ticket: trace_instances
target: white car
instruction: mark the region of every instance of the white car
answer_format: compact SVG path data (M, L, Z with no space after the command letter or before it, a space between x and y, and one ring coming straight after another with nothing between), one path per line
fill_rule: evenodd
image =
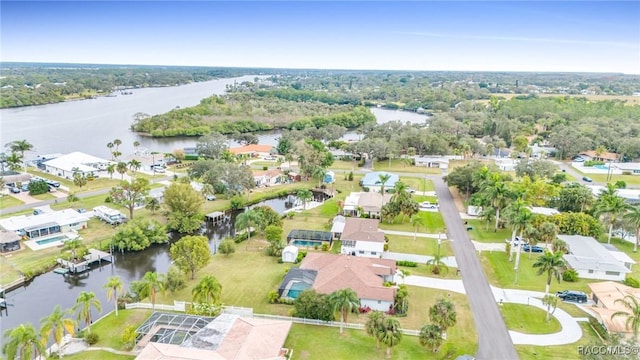
M267 156L262 159L266 160L273 161L277 160L277 158L273 156Z
M165 171L166 171L164 167L158 166L156 166L151 169L155 172L160 173L165 173Z
M520 246L528 243L525 240L518 236L517 235L513 241L512 241L509 239L506 240L507 243L511 243L512 246Z
M423 202L421 203L420 204L420 208L431 209L436 209L438 206L439 205L428 202Z

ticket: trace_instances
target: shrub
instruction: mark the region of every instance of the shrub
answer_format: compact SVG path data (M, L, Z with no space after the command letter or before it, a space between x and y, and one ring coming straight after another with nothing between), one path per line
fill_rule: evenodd
M322 251L328 251L329 249L329 244L325 243L323 243L322 246Z
M97 333L93 332L91 333L87 333L84 338L87 343L87 344L92 345L96 344L99 340L99 336Z
M578 274L576 270L574 269L568 269L563 272L562 277L563 281L570 282L576 282L578 279Z
M169 270L168 270L164 286L167 291L174 293L183 289L187 286L186 282L186 278L183 272L181 272L178 268L174 266L170 266Z
M589 322L591 326L601 338L607 340L609 336L608 332L605 328L596 318L592 316L588 316Z
M628 276L627 276L623 282L626 285L635 288L640 288L640 282L638 279Z
M49 186L45 181L39 180L41 181L33 181L28 184L29 194L31 195L35 195L47 193L49 192Z
M243 197L239 195L234 195L230 200L230 205L232 210L238 210L244 208L245 204L245 201Z
M78 196L77 196L73 193L69 193L69 195L67 197L67 201L71 203L76 202L80 200Z
M623 170L622 175L632 175L632 172L630 171L624 171Z
M233 239L229 238L225 238L218 246L218 252L221 252L220 253L228 256L229 255L235 253L236 249Z
M279 299L279 296L278 291L274 290L273 290L268 293L268 295L269 303L272 304L277 303Z
M385 251L388 251L389 246L388 243L385 243L383 247L384 252Z
M354 177L353 173L351 170L348 175L348 176L347 180L349 181L353 181Z
M619 180L615 182L614 186L618 189L626 189L627 185L625 181L623 180Z
M107 196L104 201L106 203L111 203L112 201L112 200L111 196Z
M411 267L416 267L418 266L417 262L402 260L398 260L400 261L396 261L396 265L398 266Z
M263 166L262 169L263 171L267 171L268 170L268 166Z
M602 161L598 160L588 160L583 163L584 168L585 167L592 167L598 165L602 165L606 164Z
M300 251L297 256L295 264L300 262L306 257L307 253L306 251Z

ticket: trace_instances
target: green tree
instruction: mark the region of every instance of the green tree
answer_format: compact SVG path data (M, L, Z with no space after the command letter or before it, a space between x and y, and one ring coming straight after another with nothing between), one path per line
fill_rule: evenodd
M113 175L116 171L116 164L112 163L109 163L106 168L107 173L110 175L110 179L113 179Z
M410 218L410 223L411 225L414 229L414 242L416 239L417 235L417 231L421 228L426 226L426 220L418 214L414 215Z
M453 326L457 323L457 313L455 307L453 303L447 299L443 298L439 298L433 306L429 310L429 317L432 322L442 329L442 333L446 333L447 329Z
M82 242L81 238L74 238L76 239L71 239L64 242L64 245L62 251L71 251L73 261L77 261L83 256L86 251L86 246Z
M131 159L128 164L129 167L134 174L142 167L142 163L139 161L135 159Z
M551 315L554 313L558 303L558 297L555 295L551 294L547 294L543 297L542 302L546 307L546 322L549 322Z
M77 312L77 321L84 321L87 328L87 332L90 333L91 331L90 327L92 323L92 308L96 310L99 314L102 310L101 304L100 302L93 292L88 292L82 291L76 299L76 303L73 308L73 312Z
M9 170L14 171L19 171L22 169L21 165L22 159L18 153L14 152L13 152L3 160L5 160L5 161L8 165Z
M566 267L562 252L557 252L553 253L547 250L543 254L537 258L533 265L534 268L538 268L537 275L547 274L547 278L545 290L545 294L548 294L552 280L555 277L559 283L561 281L562 273Z
M112 238L113 247L122 251L138 251L143 250L154 244L158 244L167 243L169 240L165 227L156 221L142 218L138 218L119 227L116 233Z
M121 205L129 210L130 219L133 219L135 207L143 203L146 196L147 196L150 189L150 183L148 179L140 177L136 177L130 182L125 180L121 181L119 185L111 189L110 195L114 203Z
M306 189L300 189L296 194L297 198L303 203L303 209L306 210L307 208L307 203L313 199L313 194L310 190Z
M247 233L248 238L247 242L250 242L251 231L259 226L262 219L261 218L259 213L252 209L246 209L243 213L239 214L236 218L235 225L236 229L239 228L243 228Z
M379 348L380 341L376 335L378 331L382 328L384 321L386 317L382 311L373 311L369 313L365 326L366 333L370 336L374 337L376 340L376 348Z
M399 344L402 339L402 330L399 321L395 318L390 317L386 317L383 321L381 327L377 329L376 336L379 341L387 346L386 355L387 359L391 357L391 351L393 347Z
M343 334L343 325L347 320L348 314L360 306L360 300L357 295L355 291L349 288L345 288L336 291L329 295L329 302L330 302L334 312L340 312L340 333Z
M9 339L4 344L2 351L7 357L7 359L18 360L31 360L36 358L45 353L46 349L41 338L37 333L32 324L22 324L12 329L6 330L3 335L5 339Z
M385 195L385 184L390 180L391 176L391 174L384 173L380 173L378 176L378 180L375 183L380 185L380 190L381 194Z
M136 331L136 327L132 325L129 325L125 327L121 336L121 339L126 349L132 349L135 343L135 342L137 335Z
M222 240L222 241L218 246L218 252L227 256L236 252L235 242L231 238L226 238Z
M171 257L175 265L180 269L186 273L190 273L192 281L195 277L195 272L210 263L212 257L208 243L208 239L204 236L185 236L171 246L170 251Z
M88 180L85 174L81 172L80 172L78 168L74 168L73 171L73 183L80 188L81 188L87 184Z
M145 202L145 209L149 210L154 215L156 211L160 209L160 203L158 199L154 197L146 197Z
M58 346L58 354L59 358L62 358L62 351L61 347L65 332L73 336L75 327L78 324L73 319L69 318L69 311L63 311L58 304L56 306L51 314L41 319L41 334L43 341L43 346L50 335Z
M600 198L596 204L595 213L598 217L606 214L609 225L608 236L608 241L609 245L611 242L613 227L616 222L630 207L624 199L614 194L615 195L607 195Z
M500 218L500 211L505 205L510 196L510 192L508 187L506 185L502 180L496 179L497 180L485 187L483 191L485 196L491 204L491 205L495 210L496 214L495 219L494 233L497 231Z
M167 218L168 227L181 233L190 233L200 228L203 216L200 212L201 208L204 203L204 198L188 184L178 183L174 183L166 189L163 195L165 205L169 211Z
M629 212L625 214L623 218L630 224L635 228L635 234L636 240L634 244L633 252L637 252L640 240L640 205L637 204L628 208Z
M321 186L326 175L326 171L324 167L317 166L312 170L311 175L312 177L318 181L318 187L320 187Z
M139 289L141 297L149 296L152 304L153 311L155 311L155 306L156 296L158 292L164 293L164 275L156 272L147 272L143 277L140 284L141 288Z
M20 153L20 159L24 160L24 153L28 151L30 151L35 147L25 139L26 140L20 140L14 141L6 145L6 147L7 145L12 152L13 153ZM24 170L26 173L26 162L23 161Z
M612 320L616 317L625 317L625 325L627 330L631 330L636 338L637 338L640 331L640 301L636 296L632 295L626 295L624 298L615 300L615 304L620 304L625 307L628 311L618 311L611 315Z
M107 289L107 296L108 300L113 300L114 302L115 313L118 317L118 298L120 297L117 295L122 293L124 288L124 284L119 276L111 276L103 287Z
M432 324L422 326L419 335L419 342L422 346L426 346L432 350L433 353L438 352L440 347L444 341L442 335L442 329L438 325Z
M268 242L278 241L281 240L283 235L283 229L280 227L272 225L270 225L266 227L265 232L265 236Z
M116 170L121 176L121 180L124 180L124 174L126 174L128 167L127 163L125 162L118 162L116 165Z
M306 290L300 293L294 304L294 316L304 318L315 319L327 321L333 321L335 313L328 298L328 295L317 293L315 290L311 289L310 290Z
M194 302L200 303L204 303L213 305L218 304L221 300L221 296L222 286L214 276L210 275L205 275L192 290L192 297Z

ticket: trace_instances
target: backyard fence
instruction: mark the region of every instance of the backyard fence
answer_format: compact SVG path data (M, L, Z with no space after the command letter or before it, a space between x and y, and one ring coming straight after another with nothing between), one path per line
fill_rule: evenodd
M352 323L342 323L334 321L327 321L312 319L266 314L258 314L254 313L252 308L229 306L222 306L222 313L232 314L240 316L258 318L279 320L290 321L294 323L322 326L335 327L341 327L351 329L364 330L365 328L364 324ZM192 303L175 301L173 305L155 304L155 310L182 312L186 312L186 304L190 304ZM125 305L125 309L152 309L152 303L131 303ZM402 329L403 335L418 336L420 332L419 330L406 329Z

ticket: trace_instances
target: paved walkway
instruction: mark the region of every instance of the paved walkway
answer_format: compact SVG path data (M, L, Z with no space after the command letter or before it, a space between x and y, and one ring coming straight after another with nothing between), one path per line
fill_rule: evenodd
M422 264L425 264L433 258L433 256L422 255L403 253L387 252L382 253L382 259L391 259L398 260L411 261ZM456 261L455 256L451 256L447 257L442 257L441 259L444 264L449 267L458 267Z
M574 318L560 308L557 307L553 315L560 323L562 327L561 331L556 333L535 335L536 334L526 334L510 330L509 333L514 344L526 345L547 346L570 344L579 340L582 336L582 332L578 321L585 321L585 318ZM536 307L546 311L546 307L542 303L541 299L545 293L533 291L510 289L504 289L491 286L494 297L497 302L524 304ZM421 276L409 276L405 277L404 282L399 276L395 281L408 285L446 290L464 294L466 293L461 280L449 280L433 278Z

